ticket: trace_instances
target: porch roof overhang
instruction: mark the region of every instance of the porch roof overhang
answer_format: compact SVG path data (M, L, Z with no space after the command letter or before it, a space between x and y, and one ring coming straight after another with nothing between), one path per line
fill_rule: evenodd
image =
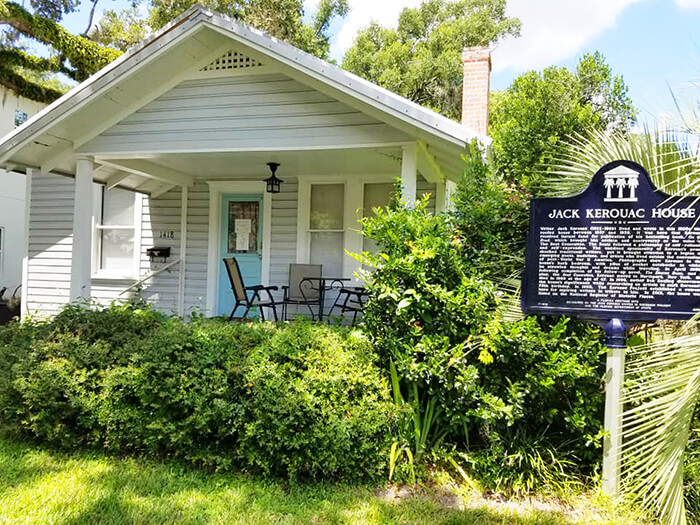
M460 155L471 140L476 139L488 144L489 139L451 120L244 24L196 5L163 29L98 72L0 140L0 167L20 171L29 168L71 176L75 175L75 159L83 145L184 80L193 72L230 50L232 43L241 48L252 58L274 64L286 74L407 134L419 145L420 156L419 169L435 178L445 177L456 180L461 170ZM172 168L144 159L142 155L138 162L127 160L101 159L95 178L113 186L119 185L153 194L173 185L190 185L191 177Z

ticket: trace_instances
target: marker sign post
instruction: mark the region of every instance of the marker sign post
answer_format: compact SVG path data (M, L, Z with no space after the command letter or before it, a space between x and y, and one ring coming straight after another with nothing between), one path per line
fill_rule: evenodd
M605 427L608 434L604 448L603 489L610 497L617 494L620 472L621 391L623 379L627 326L662 319L689 319L700 310L700 201L695 197L673 197L656 189L644 167L630 161L615 161L601 168L584 191L577 196L532 199L522 299L523 310L527 313L545 315L568 315L605 325L607 347Z

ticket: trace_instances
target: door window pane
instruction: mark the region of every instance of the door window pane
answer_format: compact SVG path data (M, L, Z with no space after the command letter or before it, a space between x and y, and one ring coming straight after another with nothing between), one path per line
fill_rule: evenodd
M311 190L310 230L343 230L344 203L344 184L313 184Z
M343 245L344 234L341 232L310 232L311 243L310 248L310 262L313 264L321 264L324 276L338 277L342 275L342 259L344 254Z
M252 202L229 202L228 207L228 221L227 246L228 254L240 253L257 253L258 249L258 242L259 202L254 201Z

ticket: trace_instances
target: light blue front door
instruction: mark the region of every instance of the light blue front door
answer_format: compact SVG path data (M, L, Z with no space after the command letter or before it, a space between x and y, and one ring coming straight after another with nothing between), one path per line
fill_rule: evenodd
M223 257L235 257L239 264L245 285L250 286L261 284L262 236L262 195L258 194L237 195L222 195L221 236L219 282L218 291L218 315L229 315L235 305L235 301L226 269L223 262ZM239 308L235 316L243 315L244 308Z

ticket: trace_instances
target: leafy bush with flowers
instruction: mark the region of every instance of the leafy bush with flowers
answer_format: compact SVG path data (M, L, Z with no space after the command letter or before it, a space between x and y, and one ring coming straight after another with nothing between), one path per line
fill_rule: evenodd
M363 220L363 233L378 245L376 253L363 253L369 297L363 323L392 379L395 402L408 409L408 417L402 422L397 447L410 450L418 462L428 452L461 457L489 488L520 492L568 480L570 475L593 473L598 465L603 403L603 364L600 331L595 327L566 318L509 318L513 300L502 291L501 283L522 267L527 218L527 202L506 186L491 182L487 165L478 154L468 157L465 177L456 194L454 213L434 215L427 210L427 198L408 208L397 202ZM541 458L555 457L554 463Z

